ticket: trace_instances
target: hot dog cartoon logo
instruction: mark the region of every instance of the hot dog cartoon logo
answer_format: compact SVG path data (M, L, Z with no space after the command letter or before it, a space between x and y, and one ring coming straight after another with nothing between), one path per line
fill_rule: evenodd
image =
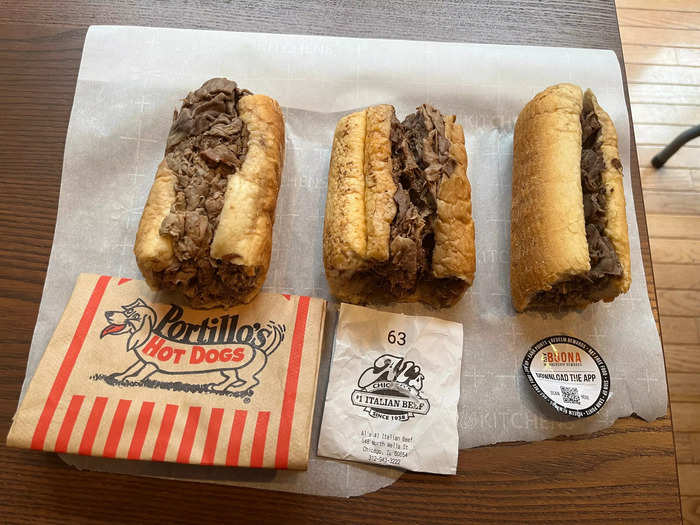
M357 384L358 388L351 393L351 401L353 405L361 407L372 417L392 421L406 421L417 414L424 415L430 411L430 402L421 395L425 378L418 365L401 357L385 354L377 358L372 365L361 374Z
M221 393L231 395L252 395L254 387L259 384L258 374L265 368L268 358L279 348L285 337L286 327L269 320L264 326L259 323L250 324L240 324L238 314L206 318L197 324L182 320L183 308L173 304L160 320L154 310L140 298L118 310L105 311L106 324L100 334L100 338L119 336L124 336L126 353L134 356L134 362L125 369L108 374L98 374L93 379L102 379L111 384L147 386L175 390Z

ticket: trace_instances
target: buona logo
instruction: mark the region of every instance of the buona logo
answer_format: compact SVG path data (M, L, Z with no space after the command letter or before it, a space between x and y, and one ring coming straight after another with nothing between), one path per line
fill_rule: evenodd
M426 415L430 408L429 401L421 396L420 391L422 390L424 377L419 366L411 361L406 361L401 357L385 354L376 359L373 365L365 370L361 375L356 386L360 387L351 393L351 401L354 406L362 407L371 417L392 421L405 421L417 414Z
M537 394L559 412L573 417L587 417L597 412L607 400L610 392L610 373L600 354L586 342L574 337L563 334L543 338L530 348L523 361L522 368L530 385Z
M164 387L162 382L147 381L156 373L170 375L173 382L168 382L166 388L173 390L192 390L187 385L200 385L198 391L231 392L244 392L252 395L252 390L259 382L257 376L265 367L268 358L280 345L285 338L286 327L269 320L264 327L259 323L239 325L239 315L225 315L213 318L207 317L198 324L187 322L182 319L183 309L173 304L162 319L158 319L155 311L140 298L116 311L105 311L106 324L99 337L126 335L125 348L127 353L133 352L135 360L132 365L123 371L101 376L108 382L123 385L155 386ZM212 382L204 376L217 371L222 378L220 382Z
M549 364L556 363L582 363L580 352L573 352L569 351L555 352L550 351L541 353L541 358L543 363Z

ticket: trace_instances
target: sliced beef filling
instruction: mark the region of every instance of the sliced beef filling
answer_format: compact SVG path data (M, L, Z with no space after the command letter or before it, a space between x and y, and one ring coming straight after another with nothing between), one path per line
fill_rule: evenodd
M455 168L455 160L449 156L450 142L446 136L444 117L437 109L429 105L421 105L415 113L408 116L401 123L394 117L391 128L393 178L397 188L394 197L397 211L390 228L390 254L388 260L372 268L371 272L377 279L377 287L386 291L390 299L394 300L413 294L419 281L433 280L449 286L436 286L436 303L443 303L449 297L461 294L467 284L458 279L436 279L431 272L433 248L435 243L433 225L437 215L437 195L442 178L450 175Z
M605 166L603 155L597 140L601 127L600 123L593 109L585 107L580 116L582 131L581 178L586 233L591 269L587 272L555 285L551 290L537 293L532 303L544 306L563 306L579 304L583 299L593 298L610 284L610 280L621 276L623 271L611 240L605 235L606 219L606 189L601 177Z
M246 273L243 267L210 257L210 245L219 220L229 177L240 169L247 152L248 132L236 109L239 98L252 93L237 88L236 83L222 78L208 80L201 88L188 94L179 113L176 111L167 141L166 164L177 176L175 191L176 197L170 211L161 224L160 233L172 239L176 262L160 273L161 285L166 288L179 288L197 305L234 295L244 294L253 288L256 276Z

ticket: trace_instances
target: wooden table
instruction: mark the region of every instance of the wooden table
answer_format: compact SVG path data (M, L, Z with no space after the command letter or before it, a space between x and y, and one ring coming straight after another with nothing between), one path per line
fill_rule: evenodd
M59 193L63 148L86 29L89 24L122 24L331 35L603 48L614 50L623 61L614 3L602 0L541 2L533 0L468 1L443 3L391 1L354 5L350 2L257 2L247 7L205 0L143 3L127 0L77 1L69 4L28 0L3 4L0 14L0 181L3 197L0 201L0 371L0 434L5 436L16 407L49 256ZM387 522L396 520L426 523L448 522L521 523L681 522L674 448L670 417L651 423L629 417L594 435L532 443L512 443L461 451L457 476L447 477L408 473L392 486L363 497L345 500L77 471L63 464L56 455L0 447L0 521L82 522L221 521ZM633 153L631 167L640 235L650 298L656 316L656 302L637 160Z

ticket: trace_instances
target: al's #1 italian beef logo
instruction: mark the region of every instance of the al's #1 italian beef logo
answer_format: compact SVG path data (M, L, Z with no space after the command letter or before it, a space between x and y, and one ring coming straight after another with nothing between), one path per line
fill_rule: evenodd
M225 315L218 317L208 317L196 324L182 320L183 308L173 304L160 320L154 310L140 298L130 304L104 314L107 324L101 331L100 338L118 336L123 336L126 353L133 355L133 363L125 370L107 374L98 374L92 379L102 379L108 383L123 386L142 386L180 391L213 392L230 395L252 395L254 387L259 383L258 374L264 369L271 354L278 349L285 337L286 327L269 320L263 327L259 322L251 325L239 324L239 315ZM220 380L212 382L212 373L219 374Z
M428 399L421 396L424 377L419 366L411 361L406 361L401 357L385 354L376 359L373 365L365 370L360 377L357 384L359 388L353 391L351 397L352 404L362 408L372 417L392 421L406 421L417 414L424 415L428 413L430 406Z

